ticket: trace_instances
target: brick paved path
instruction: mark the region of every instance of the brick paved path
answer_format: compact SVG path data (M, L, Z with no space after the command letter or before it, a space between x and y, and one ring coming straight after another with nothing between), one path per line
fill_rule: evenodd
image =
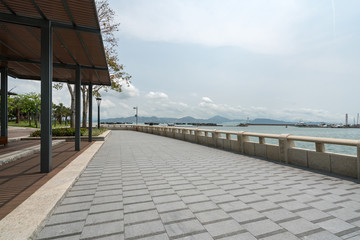
M307 239L360 239L360 191L359 184L250 157L159 136L130 131L113 131L111 136L96 155L85 171L55 211L39 235L37 239L103 239L247 239L274 239L278 240Z

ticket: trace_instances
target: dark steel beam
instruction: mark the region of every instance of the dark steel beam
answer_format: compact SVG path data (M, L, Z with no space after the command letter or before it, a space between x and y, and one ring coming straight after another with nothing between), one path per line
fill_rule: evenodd
M53 58L52 53L52 31L51 22L47 21L41 28L41 158L40 171L43 173L49 173L52 169L52 107L52 90L53 66L52 62Z
M41 64L41 61L28 59L22 58L14 58L2 56L0 56L0 61L10 61L28 63L37 64ZM78 65L72 64L57 63L53 63L53 66L56 68L72 69L76 69L76 68ZM84 69L97 70L102 71L106 71L109 69L106 67L95 66L83 65L79 65L83 70Z
M89 118L88 133L89 133L88 136L88 141L91 142L92 142L92 109L93 95L92 97L93 91L93 85L90 83L88 86L88 91L89 103L89 107L88 105L89 109L88 110L89 114Z
M0 13L0 22L4 22L13 24L17 24L21 25L34 27L41 28L42 24L47 21L45 20L36 18L21 16L5 13ZM101 34L101 30L97 28L75 25L67 23L62 22L52 21L52 26L56 28L62 28L76 31L83 32L91 33L100 35Z
M47 18L38 5L35 1L36 0L31 0L31 1L38 12L44 20L49 20Z
M81 104L81 69L79 65L76 69L75 89L75 151L80 151L80 143L81 139L80 134L80 128L81 120L80 122L81 110L80 106Z
M2 68L1 71L1 136L3 137L7 137L8 135L8 98L7 100L8 94L8 72L7 68Z
M10 13L11 11L11 13L16 15L17 14L13 11L12 7L11 9L10 7L6 2L5 0L0 0L1 3L7 8Z

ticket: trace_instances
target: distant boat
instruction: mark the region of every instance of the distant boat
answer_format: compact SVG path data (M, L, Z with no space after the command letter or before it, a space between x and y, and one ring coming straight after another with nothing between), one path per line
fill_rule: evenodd
M297 123L294 125L297 127L305 127L309 126L305 123L301 121Z
M242 127L248 127L248 124L244 123L241 123L235 126Z
M159 125L159 123L151 122L146 122L143 124L152 126L155 125Z

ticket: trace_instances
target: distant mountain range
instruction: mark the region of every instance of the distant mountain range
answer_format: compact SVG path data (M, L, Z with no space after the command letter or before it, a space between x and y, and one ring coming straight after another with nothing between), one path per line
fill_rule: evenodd
M139 116L138 121L140 123L147 123L151 122L156 123L210 123L219 124L230 123L237 124L241 123L258 124L295 124L296 122L283 121L263 118L257 118L253 120L249 120L249 121L241 119L230 119L220 116L215 116L211 118L207 119L199 119L188 116L180 118L176 118L154 117L156 116L151 117L147 117ZM100 120L103 122L112 122L135 123L135 116L130 117L113 118L105 119Z

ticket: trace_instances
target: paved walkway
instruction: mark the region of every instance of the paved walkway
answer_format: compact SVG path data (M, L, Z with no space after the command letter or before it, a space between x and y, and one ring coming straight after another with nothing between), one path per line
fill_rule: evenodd
M360 239L360 184L352 182L233 153L163 137L131 131L113 131L111 136L96 155L84 172L56 209L39 235L38 239L189 239L277 239L327 239Z

